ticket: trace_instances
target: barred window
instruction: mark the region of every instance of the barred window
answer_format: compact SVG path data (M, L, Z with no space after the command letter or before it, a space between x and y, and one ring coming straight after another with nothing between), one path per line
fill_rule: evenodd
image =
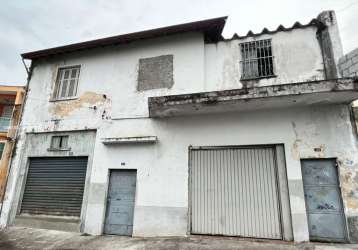
M72 67L60 68L58 71L57 79L56 84L55 93L54 95L55 99L64 99L76 96L77 92L77 88L80 70L80 66L76 66Z
M270 38L265 40L261 40L249 42L242 43L240 44L241 56L242 60L240 61L241 67L241 79L253 79L257 78L274 76L274 67L272 51L271 42Z

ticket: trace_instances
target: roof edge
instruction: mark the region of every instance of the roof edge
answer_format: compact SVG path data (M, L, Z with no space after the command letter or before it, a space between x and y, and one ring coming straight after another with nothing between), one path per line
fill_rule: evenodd
M31 60L60 54L73 52L81 50L90 49L107 46L125 44L141 40L172 35L181 33L192 32L204 32L204 37L206 42L216 42L224 39L221 34L224 28L228 16L223 16L221 17L215 18L192 22L152 29L136 32L103 38L76 43L29 52L21 54L22 58Z

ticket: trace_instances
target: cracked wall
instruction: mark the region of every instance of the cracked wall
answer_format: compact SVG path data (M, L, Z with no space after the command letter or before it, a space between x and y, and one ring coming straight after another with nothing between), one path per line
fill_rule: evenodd
M287 32L280 32L273 34L264 34L257 37L248 37L243 39L219 42L216 44L207 44L205 51L205 85L203 91L211 91L228 89L256 87L261 86L276 85L295 82L299 82L321 80L325 77L323 61L320 46L316 37L317 27L306 27L308 28L294 30ZM261 40L262 39L271 39L273 54L274 58L275 77L241 81L241 56L239 47L239 43Z
M348 231L351 242L357 242L358 236L357 231L358 209L358 165L357 142L356 135L352 133L354 124L351 123L350 116L350 107L342 105L340 108L334 108L327 118L327 114L329 107L327 107L325 112L322 112L322 109L313 108L307 120L303 123L292 122L292 126L295 136L294 142L291 146L291 153L296 159L307 158L337 158L339 178L347 223ZM328 136L323 144L322 136ZM322 123L331 124L328 126L321 126Z

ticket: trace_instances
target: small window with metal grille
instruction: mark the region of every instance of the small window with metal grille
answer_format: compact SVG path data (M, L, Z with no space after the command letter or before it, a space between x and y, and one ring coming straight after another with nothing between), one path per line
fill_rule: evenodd
M67 135L63 136L52 136L51 140L51 144L49 150L69 150L70 148L68 146L68 140L69 136Z
M71 67L59 68L58 71L57 77L54 94L54 99L57 100L72 98L76 96L77 92L78 82L80 70L80 66L75 66Z
M245 80L246 79L250 79L270 77L276 76L274 74L274 57L272 53L271 40L267 39L265 40L261 40L243 43L239 44L241 52L241 62L240 60L241 68L241 79Z

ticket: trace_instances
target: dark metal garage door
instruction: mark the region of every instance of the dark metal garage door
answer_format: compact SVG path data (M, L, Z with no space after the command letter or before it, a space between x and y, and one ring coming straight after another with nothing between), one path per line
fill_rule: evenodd
M86 174L87 162L87 157L49 157L47 158L31 158L27 175L27 179L21 207L21 213L69 216L74 216L79 217L80 215Z

